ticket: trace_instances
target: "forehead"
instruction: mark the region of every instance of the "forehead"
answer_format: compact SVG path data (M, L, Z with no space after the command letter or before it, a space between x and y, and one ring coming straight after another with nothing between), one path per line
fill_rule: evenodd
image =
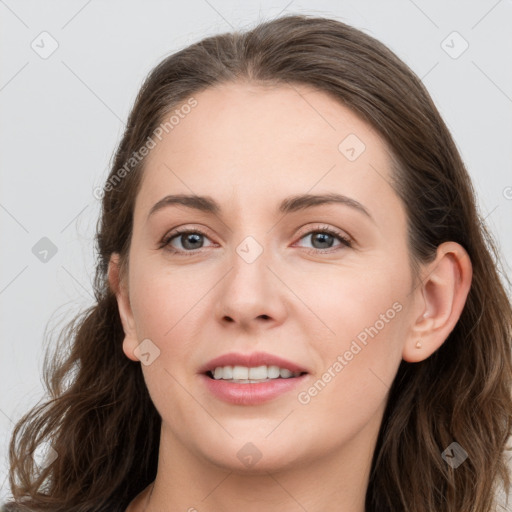
M143 181L137 202L140 208L147 210L167 193L182 193L215 196L221 204L224 200L239 208L243 205L267 203L275 194L275 202L285 195L334 191L350 194L362 202L370 201L385 208L387 200L398 201L396 195L389 184L391 171L389 154L385 143L371 127L330 95L301 84L290 84L275 86L264 86L251 83L229 83L207 89L193 96L197 103L195 107L188 109L154 147L146 159Z
M194 151L198 148L212 156L220 155L225 159L245 161L252 156L256 156L260 162L266 156L268 160L281 160L280 156L292 150L295 155L307 156L315 152L317 158L320 151L328 161L340 157L339 143L344 136L351 134L359 138L359 147L363 143L367 146L383 146L382 142L366 123L361 120L350 110L328 94L302 84L260 85L249 83L228 83L207 89L194 96L197 105L164 135L164 144L159 144L152 153L155 157L162 152L188 153L188 159L202 159L204 154ZM225 152L229 147L229 155Z

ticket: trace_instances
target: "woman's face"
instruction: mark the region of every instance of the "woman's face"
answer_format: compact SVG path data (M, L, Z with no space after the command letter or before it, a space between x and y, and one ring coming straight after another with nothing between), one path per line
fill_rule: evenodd
M162 441L171 451L237 471L261 471L312 463L343 453L368 463L380 425L389 389L397 371L416 309L407 243L405 209L390 183L390 158L382 139L353 113L327 95L302 85L269 88L232 82L195 94L197 105L156 142L145 162L144 176L136 202L126 284L128 301L121 307L126 336L123 349L129 358L141 360L147 387L163 422ZM177 203L171 196L192 197ZM327 194L339 200L326 202Z

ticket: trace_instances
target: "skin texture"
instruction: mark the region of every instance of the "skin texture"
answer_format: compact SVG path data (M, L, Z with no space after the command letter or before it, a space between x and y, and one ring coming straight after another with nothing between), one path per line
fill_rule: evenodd
M412 274L407 239L407 221L403 203L390 185L391 165L386 145L370 126L326 94L302 85L267 87L246 83L229 83L196 94L198 104L149 154L137 199L127 273L120 275L118 254L112 255L108 278L117 297L125 334L124 353L137 364L141 364L134 352L143 339L150 339L161 354L142 370L151 396L163 420L158 473L147 512L179 510L218 511L322 511L363 512L371 461L390 386L402 359L413 363L427 358L443 343L459 318L471 282L471 264L464 248L450 241L440 246L435 261L422 267L419 277ZM309 373L301 387L261 405L232 405L219 400L205 388L198 368L213 358L229 352L251 353L257 350L274 354L306 367ZM283 215L277 211L278 204L290 195L340 193L361 203L372 218L347 205L325 204ZM148 217L150 209L167 194L208 195L220 204L222 211L216 215L174 205L163 208ZM378 332L337 372L332 368L362 331L376 325ZM160 242L176 228L201 229L205 234L191 250L184 235L162 249ZM366 145L359 157L351 162L337 146L352 133ZM241 257L236 248L250 235L263 251L251 264ZM331 380L305 404L298 400L298 392L306 392L331 368ZM244 464L236 454L250 441L262 456L252 467ZM335 238L323 240L314 234L327 226L353 241L350 248ZM149 487L129 506L129 512L144 510ZM171 253L172 249L191 252L193 256Z

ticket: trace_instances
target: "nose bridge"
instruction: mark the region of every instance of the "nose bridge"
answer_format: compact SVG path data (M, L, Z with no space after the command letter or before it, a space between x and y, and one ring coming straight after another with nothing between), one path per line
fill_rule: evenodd
M221 318L229 317L233 321L246 324L258 318L269 318L280 319L284 311L284 307L275 277L270 270L272 260L267 236L259 235L247 235L234 248L231 258L231 271L226 275L218 301L218 312Z
M235 247L235 252L240 259L247 265L251 265L259 260L266 260L269 249L267 237L264 238L262 235L252 236L254 235L248 235ZM241 265L241 263L235 258L235 262ZM267 244L267 248L263 246Z
M268 277L269 271L267 267L269 263L269 249L265 241L258 235L258 241L254 235L248 235L236 246L233 254L231 260L233 268L229 280L235 294L244 302L248 302L257 301L259 295L266 293L265 289L270 285Z
M270 246L271 232L269 235L267 224L268 220L265 216L264 206L262 202L255 200L260 197L259 193L252 193L252 199L247 198L251 197L247 189L245 196L242 191L238 190L237 199L237 206L234 221L231 225L231 236L233 244L232 246L233 252L231 262L234 267L232 273L247 274L249 276L269 271L265 265L270 263ZM246 202L240 203L242 197L248 199ZM260 219L259 223L256 219Z

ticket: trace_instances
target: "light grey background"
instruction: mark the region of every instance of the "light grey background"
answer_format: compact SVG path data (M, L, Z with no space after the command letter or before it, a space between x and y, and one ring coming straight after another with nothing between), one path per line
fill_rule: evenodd
M310 13L343 20L380 39L398 54L423 80L451 130L474 181L482 213L499 242L509 277L512 258L512 65L512 2L508 0L449 1L404 0L382 1L262 1L192 0L184 2L157 1L85 0L47 1L0 0L0 43L2 62L0 73L0 155L1 161L0 222L2 236L0 268L1 355L0 360L0 501L8 494L6 476L7 441L15 421L42 396L41 374L44 328L61 325L79 311L92 303L91 284L94 266L93 240L99 205L92 192L106 177L110 161L136 93L148 71L165 56L208 35L249 27L283 13ZM50 238L58 252L43 262L31 250L42 237ZM47 55L55 44L59 45L53 54Z

